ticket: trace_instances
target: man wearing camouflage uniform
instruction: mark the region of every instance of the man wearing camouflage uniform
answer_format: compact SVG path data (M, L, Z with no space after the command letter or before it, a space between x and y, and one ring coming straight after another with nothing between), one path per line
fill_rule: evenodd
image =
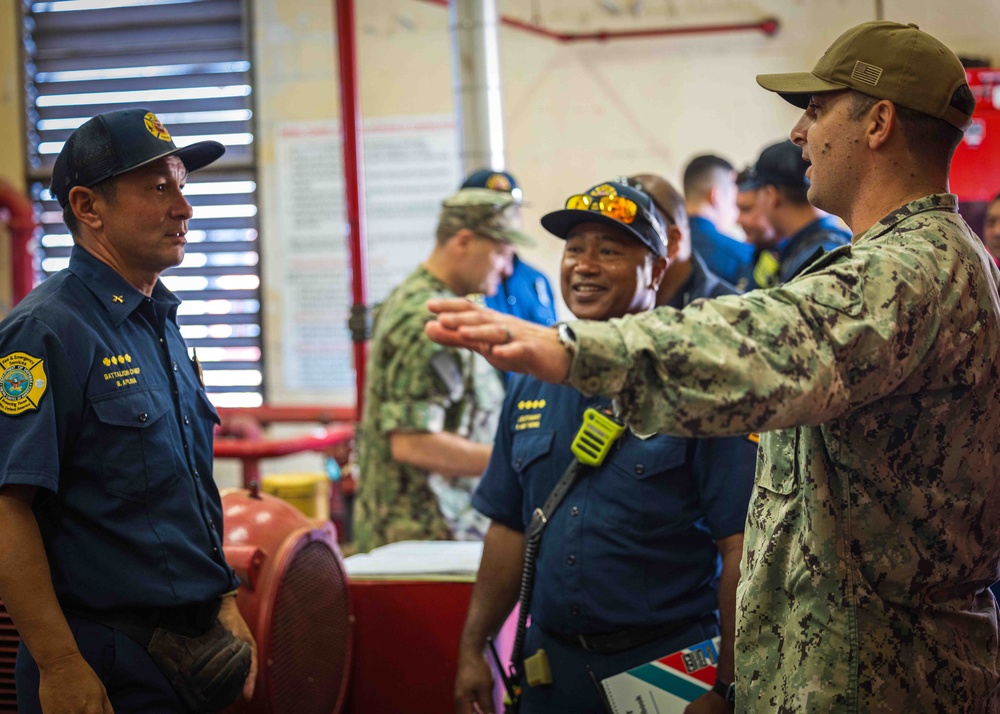
M444 201L437 232L437 242L431 256L392 292L377 312L367 367L367 383L359 449L360 479L354 523L356 546L363 551L394 541L416 539L479 539L484 535L489 521L471 508L471 495L489 458L504 391L498 373L478 355L440 347L424 336L423 325L431 316L424 306L428 298L494 293L501 280L510 273L513 245L532 245L531 239L518 230L517 206L510 194L479 188L464 189Z
M664 308L611 323L574 323L563 334L506 320L452 303L431 304L434 311L453 312L428 325L428 333L448 344L478 344L501 369L518 369L592 393L619 395L634 428L698 436L763 431L739 588L736 673L738 711L871 712L1000 711L996 601L987 587L1000 576L1000 451L995 432L1000 419L1000 273L956 210L956 198L947 192L949 160L971 118L974 100L955 54L915 26L873 21L847 31L807 74L758 76L758 83L806 110L791 134L811 163L809 201L844 219L854 233L852 244L829 252L781 288L696 303L681 312Z

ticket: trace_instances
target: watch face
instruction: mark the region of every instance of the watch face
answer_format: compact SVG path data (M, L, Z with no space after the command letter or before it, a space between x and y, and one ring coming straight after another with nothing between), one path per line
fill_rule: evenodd
M565 347L571 351L575 350L576 342L575 336L567 324L561 322L558 326L558 337L560 341Z

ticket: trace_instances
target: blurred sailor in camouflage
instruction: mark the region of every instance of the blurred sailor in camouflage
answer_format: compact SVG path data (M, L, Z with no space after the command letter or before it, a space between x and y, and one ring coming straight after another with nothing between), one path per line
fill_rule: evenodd
M545 275L536 268L522 260L520 256L515 253L513 257L511 274L503 279L495 294L485 297L485 304L490 308L544 325L553 325L556 321L555 302L551 286ZM511 174L503 171L481 170L470 174L463 184L461 188L480 187L511 194L517 203L521 204L523 197L522 191Z
M367 386L359 450L360 477L355 516L355 542L362 551L390 542L413 539L482 539L489 521L471 508L471 494L488 462L504 391L498 373L478 355L437 345L424 335L423 325L431 316L424 306L428 298L494 294L502 279L510 274L514 246L532 245L532 239L518 230L517 204L511 194L482 188L468 188L443 201L436 242L430 257L397 287L376 312L367 369Z
M853 232L852 244L831 250L782 287L696 303L681 311L665 308L611 322L574 322L560 334L453 301L430 304L442 316L426 330L441 342L480 348L501 369L526 371L548 381L566 382L589 394L618 395L635 430L699 436L764 431L748 519L739 595L736 652L736 708L743 711L862 712L999 712L997 606L989 587L1000 575L1000 333L1000 272L960 215L948 185L948 167L975 105L962 65L950 49L913 25L871 21L846 31L808 73L758 76L758 83L805 110L790 136L810 163L808 199L819 208L842 218Z

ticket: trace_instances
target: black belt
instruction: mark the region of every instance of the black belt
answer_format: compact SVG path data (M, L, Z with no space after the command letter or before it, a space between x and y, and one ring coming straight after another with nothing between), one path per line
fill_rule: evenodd
M654 625L636 627L609 633L566 635L545 631L550 637L580 648L589 653L604 655L616 654L654 641L669 636L703 620L715 622L714 615L710 616L691 618Z
M183 636L194 637L201 635L211 627L218 615L221 605L221 598L216 598L207 602L171 607L132 608L106 611L96 611L73 606L62 606L66 614L90 620L121 631L147 648L154 632L158 627Z

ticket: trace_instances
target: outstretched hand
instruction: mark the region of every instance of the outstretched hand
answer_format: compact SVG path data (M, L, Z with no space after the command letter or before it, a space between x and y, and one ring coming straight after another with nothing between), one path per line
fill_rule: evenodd
M434 341L446 346L466 348L480 353L493 365L502 371L528 373L546 382L561 383L567 379L572 361L571 355L560 342L555 329L542 326L478 306L464 298L430 299L426 307L438 317L425 325L425 332Z

